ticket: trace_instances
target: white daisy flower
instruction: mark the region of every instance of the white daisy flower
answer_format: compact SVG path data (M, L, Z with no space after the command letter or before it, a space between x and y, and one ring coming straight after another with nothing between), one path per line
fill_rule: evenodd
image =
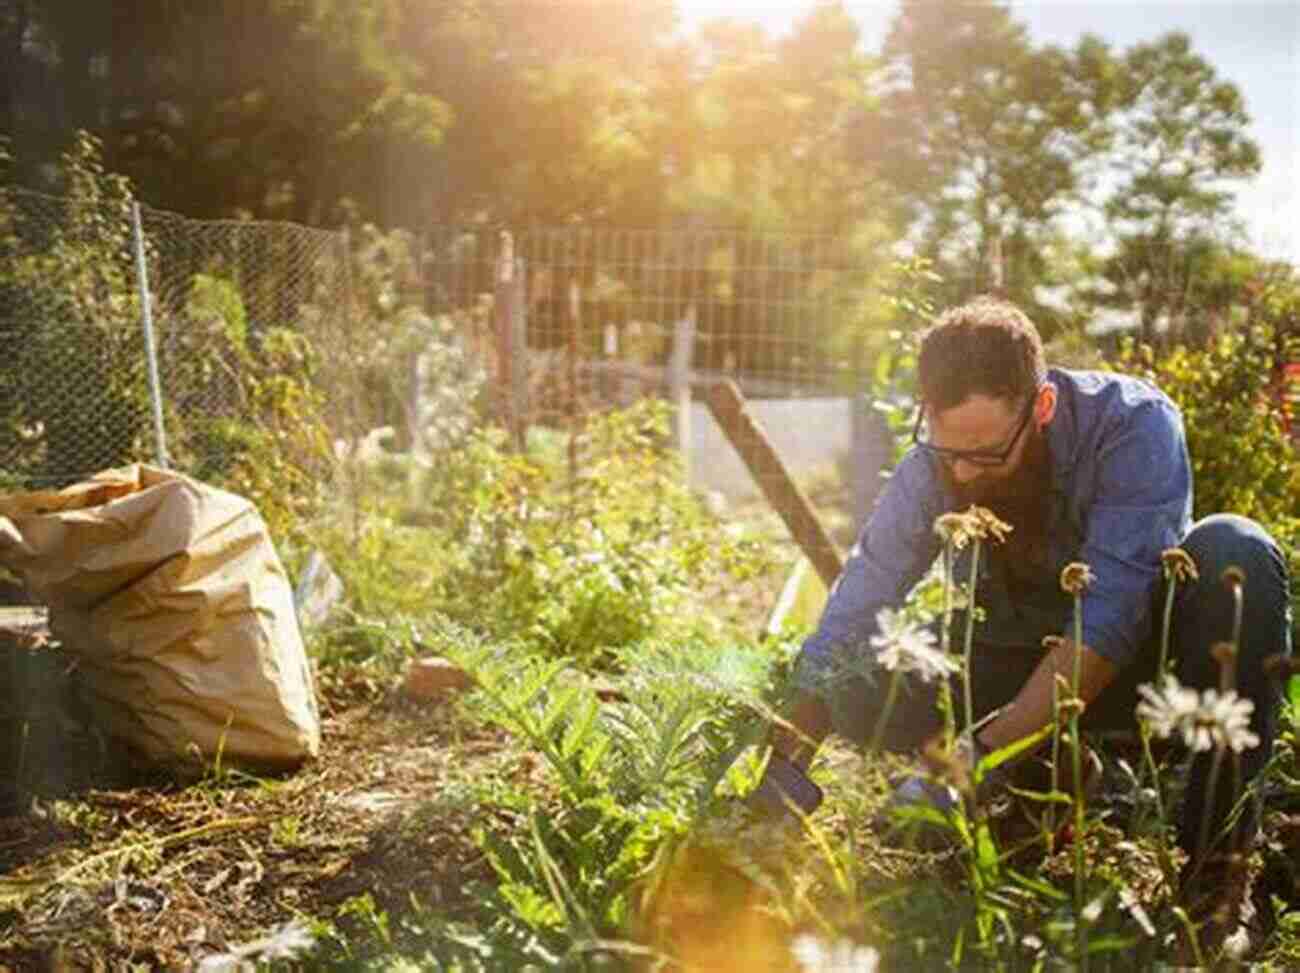
M1236 752L1254 748L1260 744L1259 737L1249 729L1250 718L1254 708L1253 701L1239 697L1234 689L1221 693L1212 688L1203 693L1197 716L1196 737L1198 750L1209 750L1212 746L1221 744ZM1184 738L1189 747L1193 746L1185 729Z
M791 945L791 952L805 973L876 973L879 966L879 953L873 947L861 946L849 940L840 940L833 943L828 943L811 934L805 934L796 938Z
M1239 697L1235 690L1220 691L1211 688L1198 695L1195 691L1181 685L1173 677L1167 676L1160 690L1146 684L1138 689L1144 700L1137 705L1137 716L1147 721L1155 735L1162 737L1180 736L1187 747L1195 752L1205 752L1222 745L1237 752L1259 746L1259 737L1248 728L1254 707L1253 701Z
M1167 738L1177 733L1186 722L1193 719L1200 702L1195 691L1182 686L1173 676L1166 676L1158 689L1147 683L1139 687L1139 694L1142 698L1136 709L1136 715L1149 724L1153 733L1158 737Z
M959 668L957 661L937 648L937 640L932 632L907 619L903 614L886 608L877 614L878 634L871 637L870 644L876 650L876 659L883 668L898 673L912 672L925 682L957 672Z

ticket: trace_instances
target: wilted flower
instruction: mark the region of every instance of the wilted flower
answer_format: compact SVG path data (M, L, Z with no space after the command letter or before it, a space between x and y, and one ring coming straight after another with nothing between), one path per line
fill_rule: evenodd
M1062 570L1060 578L1060 586L1065 592L1075 596L1081 595L1091 585L1095 578L1088 565L1082 562L1071 562Z
M1161 558L1166 578L1181 582L1199 580L1199 574L1194 560L1184 548L1174 547L1162 551Z
M944 541L959 549L963 548L973 536L970 523L966 514L955 512L950 512L939 516L934 523L934 530Z
M943 540L958 549L962 549L973 539L992 539L1001 542L1012 529L1011 525L1002 521L988 509L972 505L966 512L947 512L935 520L934 530Z
M1264 659L1263 666L1264 670L1271 678L1280 679L1300 673L1300 658L1296 658L1280 653L1274 653Z
M1086 709L1086 702L1080 698L1072 696L1058 700L1058 712L1061 719L1068 720L1076 716L1082 716Z
M886 608L877 613L878 634L871 637L870 644L876 651L876 659L882 668L899 673L913 672L925 682L957 672L959 668L957 661L936 648L936 639L933 633L906 618L903 614Z
M829 943L811 934L797 936L791 945L791 952L805 973L876 973L879 967L879 953L874 948L860 945L844 939Z
M1231 666L1235 663L1238 653L1237 647L1231 642L1217 642L1211 647L1210 654L1221 667Z
M1169 675L1159 690L1148 684L1138 688L1142 699L1137 708L1137 715L1147 721L1156 735L1162 737L1181 736L1185 745L1193 751L1208 751L1220 745L1239 752L1259 745L1259 737L1248 728L1254 706L1253 701L1239 697L1235 690L1220 691L1211 687L1199 695L1193 690L1183 686Z
M1005 541L1006 537L1013 529L1012 525L1001 520L989 509L973 505L967 513L974 518L982 532L979 536L1001 542Z
M1245 580L1245 574L1242 568L1234 565L1225 569L1221 576L1221 581L1225 587L1232 588L1240 588L1244 586Z

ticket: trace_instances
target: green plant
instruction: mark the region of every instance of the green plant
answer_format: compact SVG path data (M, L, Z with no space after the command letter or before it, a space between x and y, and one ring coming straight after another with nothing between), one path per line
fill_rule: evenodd
M140 347L139 307L130 258L132 191L126 179L104 171L99 141L82 132L62 158L60 172L64 195L57 208L49 201L0 191L0 303L15 310L0 372L0 466L27 487L37 483L63 485L77 477L152 452L147 445L149 411L144 359Z
M1239 331L1226 331L1199 348L1179 346L1159 356L1151 347L1125 341L1113 366L1154 382L1181 408L1193 472L1195 518L1218 512L1230 512L1253 518L1270 531L1289 557L1292 577L1300 576L1300 465L1287 432L1284 409L1275 389L1275 336L1272 326L1261 324Z
M479 717L508 729L540 756L549 774L549 793L531 799L509 832L484 827L478 834L498 881L482 891L497 930L513 941L535 940L552 961L579 956L590 944L623 934L632 918L638 886L654 859L687 833L716 800L717 787L755 724L752 709L765 707L770 661L762 651L735 646L645 643L621 654L620 701L605 706L570 662L494 647L454 628L444 632L446 652L475 677L478 690L465 704Z
M453 617L502 638L524 637L554 656L570 656L584 663L599 663L613 651L656 634L699 628L701 624L679 616L699 587L721 577L742 578L762 569L765 560L756 542L733 539L706 515L684 484L675 458L663 448L668 414L662 404L647 403L591 420L581 445L577 477L569 477L563 467L505 451L500 431L476 433L463 449L451 452L428 478L425 505L435 526L460 544L449 553L437 586L439 608Z
M188 302L178 314L161 318L159 332L168 349L167 370L171 389L166 407L170 420L169 448L176 465L199 478L251 499L277 539L289 538L317 511L321 500L319 485L329 472L329 439L323 417L325 396L321 392L318 356L310 339L284 326L267 327L250 336L244 302L233 282L202 272L192 277Z

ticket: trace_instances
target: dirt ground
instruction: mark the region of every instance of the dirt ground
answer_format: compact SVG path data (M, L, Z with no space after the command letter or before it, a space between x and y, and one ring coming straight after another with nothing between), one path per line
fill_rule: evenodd
M0 967L12 970L155 968L188 968L205 957L231 950L295 921L332 919L345 902L370 892L376 912L409 910L412 900L453 915L470 882L489 873L470 836L474 808L454 799L455 783L472 775L520 773L518 749L501 734L462 726L446 704L413 703L358 672L322 685L323 738L320 756L292 776L269 782L225 771L188 786L140 778L65 712L57 705L21 720L11 711L0 727L8 741L8 779L24 779L20 812L0 817ZM53 659L27 660L28 673L46 671Z

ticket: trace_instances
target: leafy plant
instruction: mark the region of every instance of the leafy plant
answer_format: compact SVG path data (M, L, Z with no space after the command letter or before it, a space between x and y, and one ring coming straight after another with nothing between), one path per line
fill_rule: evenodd
M1288 436L1283 408L1274 387L1274 332L1267 324L1240 331L1225 331L1201 348L1177 347L1160 356L1149 346L1125 341L1113 367L1147 378L1159 386L1181 408L1193 471L1196 518L1217 512L1232 512L1255 519L1271 531L1290 557L1293 578L1300 567L1300 465Z
M753 709L765 709L770 662L758 649L688 644L647 643L623 652L618 701L602 705L590 683L569 662L495 647L445 625L439 638L447 653L473 675L478 689L466 704L475 714L510 731L542 758L550 781L550 793L527 805L519 826L504 834L484 827L479 836L499 882L484 892L497 928L513 939L536 938L547 953L557 958L628 929L637 885L656 853L687 833L714 801L716 788L755 724Z
M60 201L0 191L0 302L12 309L5 360L0 365L0 467L27 486L66 483L82 475L152 452L146 443L149 410L138 303L133 285L130 240L132 192L125 178L104 171L99 142L83 132L63 157L60 167L64 196Z
M425 505L431 523L455 541L436 586L438 605L451 616L501 638L524 637L551 654L589 663L609 662L611 651L665 631L698 629L702 623L678 616L697 587L718 577L742 578L760 570L766 561L756 543L733 539L710 519L684 485L675 457L663 449L668 414L661 404L647 403L593 419L581 444L577 476L571 479L561 467L506 451L499 431L477 432L463 449L449 453L428 477Z

